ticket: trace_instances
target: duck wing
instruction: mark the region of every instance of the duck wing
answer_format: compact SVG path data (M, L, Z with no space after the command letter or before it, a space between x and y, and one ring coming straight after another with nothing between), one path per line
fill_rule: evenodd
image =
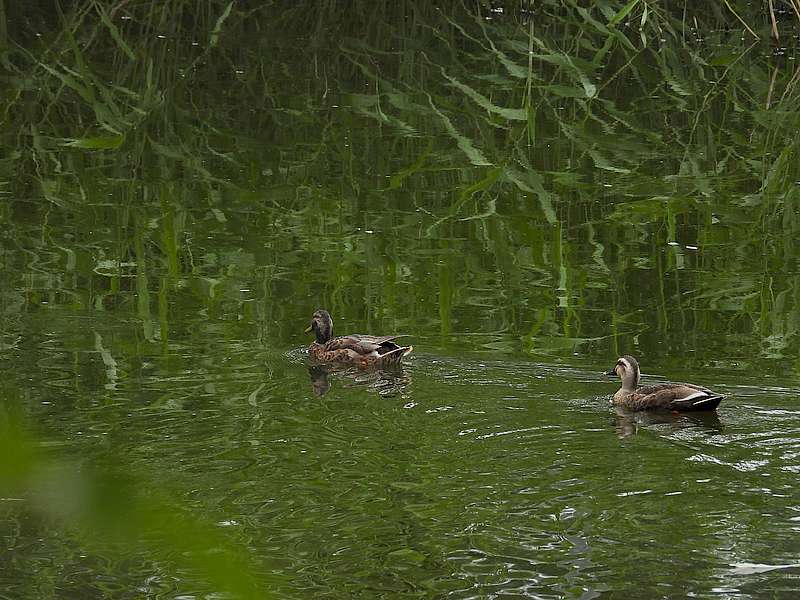
M681 383L662 383L644 387L638 389L636 403L641 405L640 409L647 409L660 408L683 411L704 410L714 410L725 397L707 388L691 384Z
M407 337L406 334L393 335L387 336L376 336L360 334L352 334L348 337L361 341L381 345L385 345L400 337ZM390 344L395 347L400 347L395 343Z
M330 340L324 345L324 349L328 351L345 349L350 350L360 355L369 355L374 353L380 355L382 355L402 348L391 340L402 337L398 335L392 336L376 336L357 334L350 335L337 337Z

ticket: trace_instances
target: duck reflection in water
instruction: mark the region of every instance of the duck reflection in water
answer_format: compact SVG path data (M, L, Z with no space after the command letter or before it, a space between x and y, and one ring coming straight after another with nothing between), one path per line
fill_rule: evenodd
M312 385L312 389L315 395L321 397L328 393L331 387L328 371L324 366L318 365L309 365L308 370Z
M654 425L671 425L670 430L674 431L693 428L704 429L710 434L722 432L723 426L717 413L713 411L684 413L661 411L634 411L618 406L614 409L614 424L617 435L623 439L637 434L640 427Z
M406 388L410 381L402 366L397 366L390 369L373 369L366 371L359 368L328 364L315 364L308 365L308 370L314 394L321 397L327 394L332 386L332 379L338 379L351 382L356 385L363 386L383 396L394 396L400 394Z

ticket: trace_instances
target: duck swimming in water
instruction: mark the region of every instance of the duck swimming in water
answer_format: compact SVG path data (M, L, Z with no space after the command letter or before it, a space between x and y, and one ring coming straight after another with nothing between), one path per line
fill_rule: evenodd
M663 383L642 387L638 387L640 379L640 369L637 360L628 354L620 357L614 367L605 374L612 376L619 376L622 381L622 388L613 395L613 404L635 411L663 409L677 411L715 410L724 397L706 388L692 384L684 383Z
M304 331L308 333L314 331L315 341L311 343L308 349L310 358L319 362L326 362L348 364L352 364L361 368L374 367L381 368L399 365L403 357L413 350L413 346L401 346L394 342L401 335L383 336L375 336L359 334L353 334L332 338L333 322L328 310L320 309L313 314L310 326Z

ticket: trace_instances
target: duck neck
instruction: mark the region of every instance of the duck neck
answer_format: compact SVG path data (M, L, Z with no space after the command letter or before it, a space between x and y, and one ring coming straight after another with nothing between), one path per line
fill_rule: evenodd
M332 325L325 323L315 323L314 330L315 335L317 344L324 344L331 340L332 334Z
M639 381L639 372L627 374L622 379L622 391L627 392L633 392L637 389Z

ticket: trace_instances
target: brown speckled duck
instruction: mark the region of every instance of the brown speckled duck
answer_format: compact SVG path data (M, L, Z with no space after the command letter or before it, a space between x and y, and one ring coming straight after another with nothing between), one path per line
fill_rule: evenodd
M605 374L612 376L619 376L622 381L622 388L613 395L613 404L635 411L663 409L677 411L715 410L724 397L706 388L691 384L683 383L663 383L642 387L638 387L640 379L640 369L637 360L628 354L619 358L614 368Z
M310 326L304 331L307 333L313 331L316 338L309 347L309 358L321 362L352 364L361 368L373 367L382 368L400 364L402 358L413 350L413 346L400 346L392 340L402 336L377 336L354 334L332 338L333 322L329 313L323 309L319 309L313 315Z

